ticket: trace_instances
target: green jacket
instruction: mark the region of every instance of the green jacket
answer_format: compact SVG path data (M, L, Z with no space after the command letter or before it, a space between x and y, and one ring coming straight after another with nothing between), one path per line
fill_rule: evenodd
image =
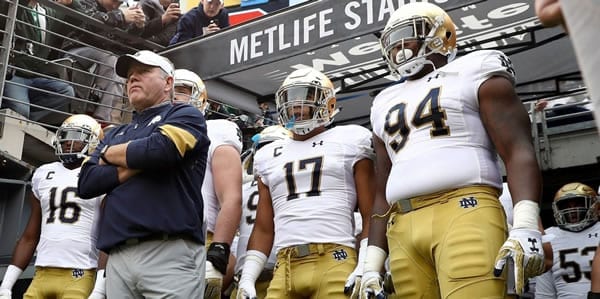
M50 75L54 75L48 66L45 62L48 58L49 48L42 43L41 30L31 26L35 26L36 22L34 18L33 11L18 6L16 19L25 23L15 22L15 26L13 50L11 57L10 64L17 67L36 72ZM25 71L15 70L16 74L23 77L37 77L38 75ZM46 27L47 30L52 30L53 23L56 23L48 17L46 17L47 24ZM45 7L47 16L54 16L54 11ZM27 6L29 0L19 0L19 5ZM52 34L46 33L46 40Z

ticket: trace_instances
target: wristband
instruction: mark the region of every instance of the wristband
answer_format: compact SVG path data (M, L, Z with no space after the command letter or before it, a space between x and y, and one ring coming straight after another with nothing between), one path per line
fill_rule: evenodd
M366 254L366 258L364 268L364 273L369 272L375 272L379 273L383 267L385 260L387 257L387 253L381 248L377 246L373 245L368 245Z
M521 200L514 205L513 212L513 229L522 228L530 229L534 230L538 230L539 203L529 200Z
M257 250L248 250L245 257L245 261L243 265L242 272L240 279L240 285L242 281L248 281L255 285L258 278L263 270L265 265L267 261L267 256L263 253Z
M101 270L97 270L96 277L95 286L94 284L93 292L104 295L106 294L106 278L105 269L99 269Z
M23 271L23 270L18 267L14 265L9 265L6 270L1 286L0 284L0 288L5 289L11 290L13 286Z
M361 269L360 273L362 276L362 269L364 269L364 264L367 254L368 242L368 238L365 238L360 241L360 243L358 255L357 268Z
M216 270L218 270L221 274L225 275L226 273L230 252L230 245L226 243L212 242L209 247L207 253L207 261L210 261Z

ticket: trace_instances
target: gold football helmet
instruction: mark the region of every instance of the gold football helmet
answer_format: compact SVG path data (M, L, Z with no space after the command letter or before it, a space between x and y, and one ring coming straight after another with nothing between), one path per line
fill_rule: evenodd
M574 182L562 186L557 192L554 198L552 205L555 220L558 226L563 229L575 232L581 231L596 223L598 216L597 203L598 195L592 188L582 183Z
M423 2L406 4L398 8L390 17L383 31L380 39L381 51L390 69L391 73L403 77L409 77L419 72L425 64L433 64L425 58L431 54L436 53L448 56L452 59L456 53L456 31L454 23L446 12L442 9L434 4ZM409 40L415 40L423 42L416 54L410 50L404 48L404 42ZM397 49L397 52L392 50Z
M67 118L58 129L55 134L53 141L53 145L55 149L55 153L63 163L68 164L81 163L84 158L94 151L99 141L103 138L104 134L100 125L96 120L89 116L84 114L76 114Z
M280 125L274 125L265 128L259 133L255 134L252 138L253 144L251 148L243 154L243 163L242 161L243 169L243 181L245 182L253 180L253 157L256 151L265 145L277 140L286 139L291 138L291 132Z
M316 128L322 126L330 124L332 122L336 104L335 92L333 84L327 76L317 70L310 68L304 68L295 71L288 75L276 93L276 102L280 123L286 128L299 135L306 135Z
M204 114L208 101L206 86L202 80L197 74L186 69L176 69L174 72L174 87L183 86L191 88L191 94L187 94L175 92L175 97L176 101L184 102L189 103L196 107ZM186 101L181 99L186 99L186 97L190 99Z

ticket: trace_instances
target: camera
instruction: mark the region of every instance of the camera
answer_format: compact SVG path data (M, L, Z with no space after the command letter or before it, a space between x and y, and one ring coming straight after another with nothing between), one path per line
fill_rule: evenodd
M211 19L209 22L209 24L214 24L218 26L219 26L219 22L218 19Z

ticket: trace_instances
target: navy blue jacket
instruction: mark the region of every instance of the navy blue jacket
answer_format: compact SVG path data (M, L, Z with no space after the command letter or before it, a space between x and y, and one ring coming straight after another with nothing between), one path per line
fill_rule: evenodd
M207 27L211 20L216 20L217 24L220 28L225 28L230 26L227 8L222 8L216 16L212 18L207 17L204 12L202 4L200 4L186 13L179 19L177 26L177 31L170 41L169 45L173 45L177 43L183 42L203 35L203 27Z
M201 190L207 159L207 153L210 142L207 136L205 119L199 110L190 105L175 105L165 103L146 109L140 114L135 113L132 122L109 131L88 160L83 164L78 181L78 193L81 198L89 198L106 194L99 226L97 248L106 252L130 238L137 238L159 233L184 235L204 245L203 218L203 201ZM119 183L116 166L98 165L100 151L104 146L129 142L126 155L127 164L130 169L138 169L142 171L122 183Z

